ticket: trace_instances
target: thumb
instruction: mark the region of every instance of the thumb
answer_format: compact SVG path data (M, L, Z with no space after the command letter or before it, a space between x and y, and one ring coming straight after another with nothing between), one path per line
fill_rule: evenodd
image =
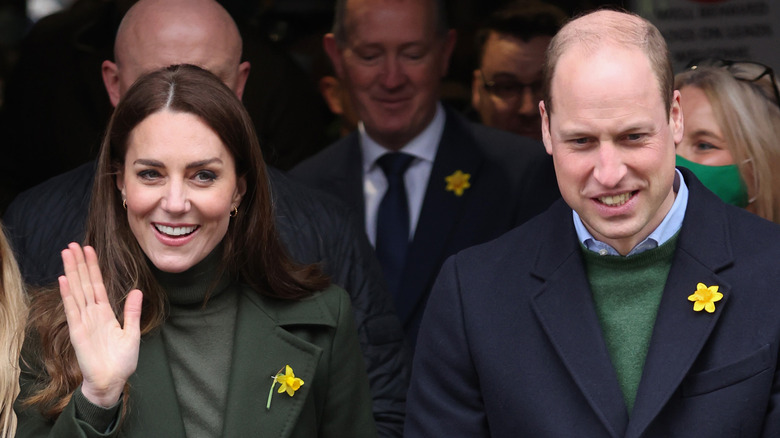
M134 290L130 291L125 300L124 313L124 330L140 334L140 321L142 310L142 305L143 295L141 291L135 288Z

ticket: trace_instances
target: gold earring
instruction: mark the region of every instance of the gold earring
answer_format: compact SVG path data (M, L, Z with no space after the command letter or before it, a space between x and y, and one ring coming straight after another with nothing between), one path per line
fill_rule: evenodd
M126 209L127 211L127 203L126 199L123 199L122 201L122 205L125 211Z
M236 217L238 213L238 209L236 205L234 205L230 213L230 217Z

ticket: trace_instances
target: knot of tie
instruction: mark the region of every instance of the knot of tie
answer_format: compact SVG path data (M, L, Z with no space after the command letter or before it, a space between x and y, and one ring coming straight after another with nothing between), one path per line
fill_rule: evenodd
M407 169L415 157L406 153L396 152L393 153L388 153L380 157L377 161L378 166L382 169L389 182L402 178Z

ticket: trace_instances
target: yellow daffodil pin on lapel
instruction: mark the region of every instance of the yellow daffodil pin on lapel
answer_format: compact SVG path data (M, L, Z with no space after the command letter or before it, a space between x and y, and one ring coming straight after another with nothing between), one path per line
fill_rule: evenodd
M271 388L269 392L266 409L270 409L270 406L274 388L277 383L281 385L278 390L278 393L282 393L286 392L291 398L294 394L305 382L301 379L296 377L292 369L288 364L284 368L280 369L275 376L271 376L272 380Z
M471 185L469 181L471 175L467 173L463 173L461 170L457 170L451 175L445 177L446 184L446 190L454 192L455 195L459 197L463 195L464 191L470 187Z
M693 294L688 297L688 300L694 302L693 310L698 312L703 309L709 313L713 313L715 310L715 302L720 301L723 297L722 293L718 292L719 286L715 285L707 287L704 283L697 283L697 289Z

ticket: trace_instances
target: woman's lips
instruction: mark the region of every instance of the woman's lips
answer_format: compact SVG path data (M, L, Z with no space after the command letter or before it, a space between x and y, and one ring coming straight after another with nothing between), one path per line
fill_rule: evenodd
M153 223L152 226L155 235L159 241L165 245L172 246L181 246L186 244L193 239L200 227L196 225L168 225Z

